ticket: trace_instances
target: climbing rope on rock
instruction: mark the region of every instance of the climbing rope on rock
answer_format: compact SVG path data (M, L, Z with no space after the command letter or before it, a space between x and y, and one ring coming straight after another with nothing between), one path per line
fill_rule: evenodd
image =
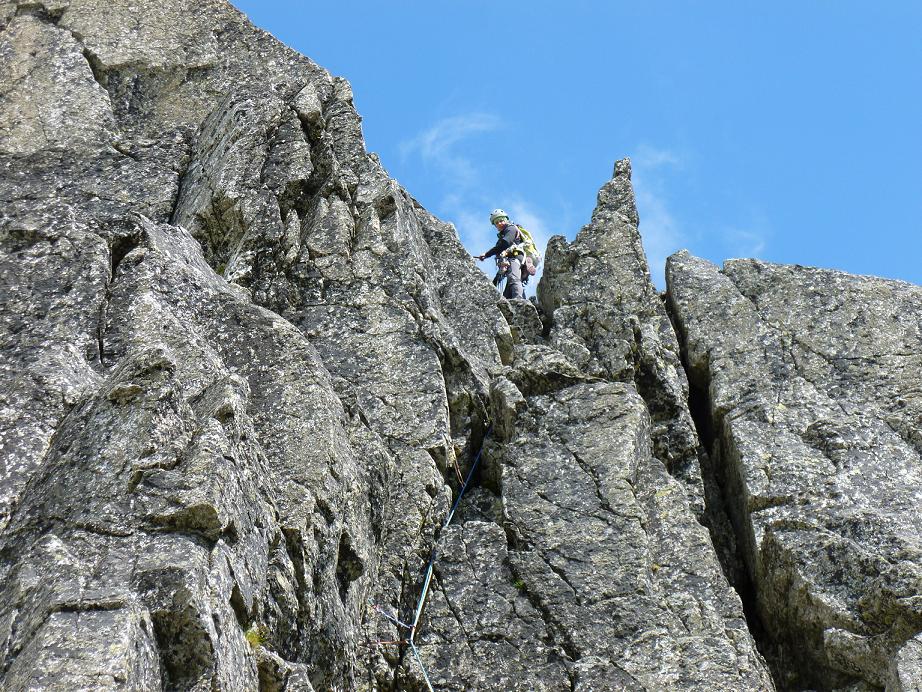
M425 681L430 692L434 692L432 685L415 643L415 638L428 594L437 557L437 545L440 535L450 524L479 464L483 451L483 442L451 508L433 542L433 546L425 572L421 592L415 608L412 624L408 624L402 621L394 614L390 613L382 607L370 601L368 602L374 610L400 628L405 629L408 633L406 640L383 641L375 642L377 644L408 644L422 672ZM484 441L492 433L492 424L484 435Z

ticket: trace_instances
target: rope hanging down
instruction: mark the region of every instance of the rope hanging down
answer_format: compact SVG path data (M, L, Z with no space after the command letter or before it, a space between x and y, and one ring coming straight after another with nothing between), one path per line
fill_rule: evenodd
M482 444L452 506L434 541L429 561L426 568L421 592L414 613L412 624L406 624L376 604L371 603L373 609L396 625L409 631L408 639L391 642L376 642L380 644L396 643L409 645L419 665L428 688L430 692L434 692L432 685L415 644L415 637L428 593L437 556L436 544L439 536L449 525L469 485L483 453L483 444ZM488 437L492 431L492 424L488 429L484 438Z

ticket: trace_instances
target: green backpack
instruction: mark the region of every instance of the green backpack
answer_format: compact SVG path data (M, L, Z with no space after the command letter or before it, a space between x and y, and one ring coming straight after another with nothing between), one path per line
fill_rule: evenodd
M542 260L541 254L530 232L522 226L516 223L522 237L525 251L527 256L531 258L533 266L535 267L539 266Z

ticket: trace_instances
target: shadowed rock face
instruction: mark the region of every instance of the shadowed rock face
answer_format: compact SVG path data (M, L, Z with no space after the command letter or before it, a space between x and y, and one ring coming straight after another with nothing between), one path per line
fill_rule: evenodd
M764 624L777 642L780 661L792 685L843 686L856 679L890 689L915 689L920 684L918 634L922 628L922 520L922 465L919 432L922 415L919 373L922 356L922 289L903 283L815 269L741 260L727 262L723 270L683 252L670 258L667 274L671 304L682 335L692 381L707 392L714 436L713 448Z
M627 160L602 189L591 221L571 243L555 237L549 248L539 304L502 300L463 249L453 228L424 211L366 151L349 85L259 31L224 2L0 1L0 658L3 689L424 690L423 671L405 642L408 633L370 606L412 620L431 550L439 556L414 644L435 688L456 690L771 689L774 685L716 556L736 539L714 508L722 501L693 427L676 338L643 260ZM874 600L856 606L866 630L841 617L819 631L832 668L862 665L860 676L909 688L918 668L910 538L891 538ZM910 478L919 417L908 388L914 345L909 332L899 348L866 352L901 364L861 378L867 401L876 401ZM747 560L754 574L771 565L766 593L784 592L795 560L817 559L801 571L867 570L878 562L823 561L778 539L773 550L790 558ZM831 418L806 437L833 457L871 441ZM482 463L452 525L439 530L479 449ZM804 621L796 604L779 609L778 639ZM836 387L851 386L848 362ZM708 302L710 284L694 288Z

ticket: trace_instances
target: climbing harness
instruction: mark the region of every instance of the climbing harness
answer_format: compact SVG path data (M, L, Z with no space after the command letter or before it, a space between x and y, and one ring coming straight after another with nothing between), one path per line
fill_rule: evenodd
M415 608L412 624L408 624L400 620L397 616L370 601L368 602L374 610L398 627L408 631L408 637L404 640L384 641L372 642L376 644L409 644L413 654L421 670L429 691L434 692L432 685L415 643L415 638L430 586L437 557L437 550L436 545L441 534L450 524L457 509L469 485L483 453L483 444L482 444L452 506L446 518L434 540L430 558L427 565L420 595ZM484 439L492 433L492 424L487 430Z

